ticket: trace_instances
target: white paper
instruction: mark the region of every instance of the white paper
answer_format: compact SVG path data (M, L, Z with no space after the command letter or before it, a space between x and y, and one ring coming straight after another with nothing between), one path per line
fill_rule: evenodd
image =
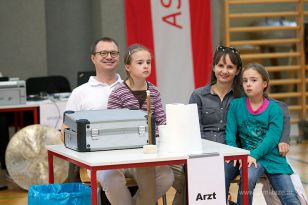
M199 122L197 106L196 104L190 104L186 105L182 104L166 104L166 125L160 126L158 127L159 131L160 141L160 145L159 150L162 152L181 152L190 154L195 153L199 154L202 153L202 142L201 138Z
M40 109L40 124L46 125L60 130L63 123L63 113L64 113L67 101L53 101L47 100L47 101L39 103Z
M189 205L226 205L225 185L224 162L223 156L218 154L214 155L206 154L202 157L192 158L187 159L188 193Z

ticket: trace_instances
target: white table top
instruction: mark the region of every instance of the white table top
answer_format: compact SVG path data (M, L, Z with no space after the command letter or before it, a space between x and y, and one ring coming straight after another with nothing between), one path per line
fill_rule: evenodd
M42 104L54 104L56 102L67 102L67 98L63 98L55 99L52 98L43 100L35 101L26 101L26 103L24 104L8 105L0 105L0 109L6 109L23 108L34 107L38 107ZM63 93L67 95L69 94ZM60 92L59 94L61 94Z
M167 161L188 159L190 154L184 153L160 153L160 152L153 154L144 154L142 149L133 149L115 150L107 151L85 152L78 152L67 148L62 144L60 145L48 145L47 149L51 151L61 155L77 161L90 166L104 166L109 165L128 164L139 163L152 162ZM225 156L248 155L249 151L237 148L214 142L206 140L202 140L203 142L203 153L199 153L201 154L217 152Z
M206 153L217 152L223 155L224 156L231 156L244 155L248 155L251 153L247 150L246 150L234 147L219 143L203 139L202 141L203 145L203 152Z
M35 107L39 107L39 104L35 102L36 103L32 102L26 102L26 104L10 105L2 105L1 104L0 109L9 109L22 108Z

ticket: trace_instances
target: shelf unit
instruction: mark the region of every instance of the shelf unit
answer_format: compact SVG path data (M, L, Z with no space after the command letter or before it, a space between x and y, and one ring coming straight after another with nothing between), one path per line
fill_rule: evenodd
M224 20L225 34L225 46L233 46L239 49L244 64L250 62L258 62L264 65L271 76L269 96L276 99L286 102L292 115L291 122L296 123L302 119L306 119L308 106L307 101L308 92L306 90L308 81L306 72L308 68L305 64L304 37L304 16L308 16L308 12L304 8L305 4L308 0L224 0L224 10L225 16Z

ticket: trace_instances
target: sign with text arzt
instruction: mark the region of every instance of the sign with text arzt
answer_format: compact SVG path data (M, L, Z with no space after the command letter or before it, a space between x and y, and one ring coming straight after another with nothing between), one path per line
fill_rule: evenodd
M223 157L217 153L212 153L196 156L191 156L188 160L187 165L188 185L189 205L222 205L226 204L225 191L225 182L224 165L224 161Z

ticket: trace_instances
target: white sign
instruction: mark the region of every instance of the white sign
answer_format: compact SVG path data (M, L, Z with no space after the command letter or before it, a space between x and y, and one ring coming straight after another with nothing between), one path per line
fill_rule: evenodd
M188 189L189 205L225 205L226 203L225 185L224 162L223 156L222 156L217 153L210 153L197 156L190 156L187 162Z
M47 100L43 102L41 102L39 103L40 107L40 124L46 125L60 130L63 122L63 113L65 110L66 105L67 101L51 100Z

